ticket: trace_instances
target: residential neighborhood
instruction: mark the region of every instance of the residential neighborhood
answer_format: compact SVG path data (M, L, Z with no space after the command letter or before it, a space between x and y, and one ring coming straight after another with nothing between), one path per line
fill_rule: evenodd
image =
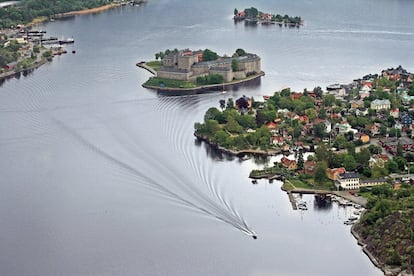
M408 97L414 96L413 75L400 66L396 68L385 69L379 74L370 74L345 85L338 84L330 85L324 90L319 86L310 91L295 92L287 88L268 96L264 96L262 101L244 96L234 102L250 104L234 104L233 99L228 99L226 103L221 103L222 110L211 108L207 111L204 123L195 125L195 136L204 138L212 144L221 148L231 149L236 154L241 154L247 149L251 152L255 151L269 155L286 154L278 165L293 177L298 177L303 181L311 185L318 185L322 183L328 188L350 190L396 182L387 176L392 173L407 173L414 160L413 119L414 113L414 100L407 101ZM308 156L308 160L299 160L305 151L316 153Z

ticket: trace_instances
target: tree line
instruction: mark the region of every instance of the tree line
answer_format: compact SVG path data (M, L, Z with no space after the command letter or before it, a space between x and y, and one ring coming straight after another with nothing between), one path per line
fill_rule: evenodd
M113 1L103 0L26 0L17 5L0 8L0 28L7 28L21 24L26 24L39 17L52 17L57 14L93 8L105 5Z

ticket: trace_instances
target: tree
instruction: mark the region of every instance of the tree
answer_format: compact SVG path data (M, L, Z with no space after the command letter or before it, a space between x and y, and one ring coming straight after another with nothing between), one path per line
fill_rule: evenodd
M368 165L371 154L369 150L370 149L364 148L357 154L356 153L356 158L357 162L365 167L368 167Z
M245 10L246 16L250 18L257 18L258 14L259 13L257 9L253 7L250 8L246 9Z
M321 87L318 86L314 88L313 91L316 95L317 98L322 98L323 92Z
M224 127L225 127L226 130L232 133L234 133L239 134L243 132L243 129L235 119L236 118L230 117L229 117L227 122Z
M237 8L235 8L234 11L234 15L237 15L239 13Z
M330 107L335 103L335 96L333 95L329 95L331 94L324 96L323 98L323 102L325 106Z
M284 88L286 89L282 89L280 93L280 96L285 97L289 97L291 93L291 92L290 88Z
M238 48L239 49L236 49L235 53L236 53L238 57L239 55L239 57L247 55L247 53L245 52L246 51L240 48Z
M397 147L397 154L395 154L399 157L402 157L403 155L403 148L400 142L398 142Z
M225 101L226 100L222 99L219 101L220 107L223 111L225 107Z
M232 71L235 72L239 70L239 63L237 59L232 59L231 68L232 66Z
M230 98L227 100L227 104L226 108L229 109L234 109L234 102L232 98Z
M208 61L217 60L218 56L217 53L212 51L208 49L205 49L203 52L202 59L203 57L203 61Z
M321 123L314 125L314 135L319 138L321 138L325 137L327 133L326 132L326 125L324 123Z
M299 170L303 170L304 168L304 160L303 153L304 152L300 151L298 157L297 167Z
M221 113L217 108L213 107L212 107L210 108L209 108L206 112L204 116L204 121L207 122L209 120L218 120L215 118L217 118L220 113L221 115Z
M398 172L398 165L395 161L391 160L390 159L387 163L388 170L390 173L394 173Z
M319 161L318 163L317 161L315 168L315 172L314 179L316 183L320 183L326 180L326 175L327 163L324 161Z
M357 166L357 164L354 157L352 155L348 154L347 153L344 157L343 165L347 171L354 171Z

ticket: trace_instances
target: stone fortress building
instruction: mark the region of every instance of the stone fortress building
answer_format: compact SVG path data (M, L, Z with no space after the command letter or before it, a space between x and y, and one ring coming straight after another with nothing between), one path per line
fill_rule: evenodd
M176 53L173 52L165 56L162 61L162 67L157 72L157 77L161 78L172 79L195 82L197 77L201 76L205 76L213 74L218 74L223 76L224 82L229 82L233 80L243 79L251 75L254 75L261 72L261 61L260 57L254 54L248 54L238 57L220 57L216 60L212 61L203 61L203 50L193 51L187 49L185 50L181 50ZM238 71L232 71L232 60L236 58L238 65Z

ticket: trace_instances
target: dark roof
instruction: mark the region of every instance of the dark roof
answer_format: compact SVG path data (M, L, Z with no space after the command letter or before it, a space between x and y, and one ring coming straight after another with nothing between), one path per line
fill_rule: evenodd
M359 178L359 173L347 172L346 173L340 174L340 178L343 179L358 178Z

